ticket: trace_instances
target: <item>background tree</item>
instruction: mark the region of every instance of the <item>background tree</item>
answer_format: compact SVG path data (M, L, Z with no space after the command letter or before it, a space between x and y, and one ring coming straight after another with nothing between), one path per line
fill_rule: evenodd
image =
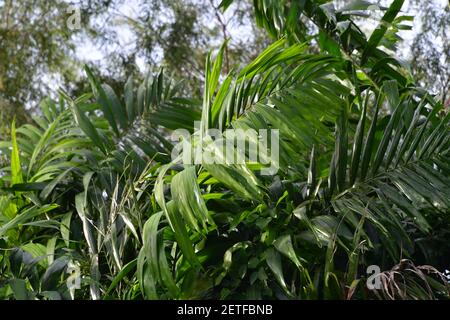
M416 1L411 4L419 14L417 23L420 27L420 32L417 33L412 42L412 64L411 68L417 80L423 85L438 93L443 103L450 106L450 32L449 28L450 18L450 6L448 5L443 8L437 6L431 1Z
M0 95L2 127L0 133L4 137L9 131L9 126L15 114L18 124L30 122L36 106L50 92L55 92L59 86L71 93L77 94L86 91L85 75L80 71L83 63L88 63L102 80L107 80L116 91L120 91L123 84L131 74L143 79L143 73L162 65L176 78L184 78L187 90L200 95L204 58L211 47L218 47L225 38L231 38L230 30L246 29L247 37L230 40L225 59L228 69L251 60L269 42L263 32L255 27L250 0L239 0L226 16L219 10L217 1L135 1L129 12L122 12L128 8L126 1L119 0L107 1L96 0L84 1L19 1L5 0L0 2L1 23L0 28ZM73 8L80 10L80 27L73 29L67 27L68 18L74 14ZM92 52L100 53L104 57L102 61L92 60ZM117 41L120 37L124 42L123 46Z
M0 4L0 90L1 127L4 135L7 126L11 123L12 117L16 116L18 124L31 121L32 109L50 92L54 92L59 83L69 89L75 89L79 80L77 69L80 65L75 56L76 46L72 35L82 30L77 28L71 29L67 23L68 19L74 12L69 10L74 3L59 1L24 1L2 0ZM107 8L108 1L89 1L81 13L81 26L85 25L92 11L98 14Z
M224 13L219 8L219 0L178 0L166 2L154 1L137 1L130 12L122 13L120 2L115 4L115 14L108 15L101 24L99 30L99 41L103 44L113 47L117 42L117 38L128 29L127 44L132 44L124 48L117 48L112 57L119 57L120 61L112 61L111 69L115 71L109 74L117 76L117 70L121 70L123 65L135 66L136 59L143 61L150 69L154 66L161 65L174 77L185 81L190 91L200 95L205 56L211 47L218 48L224 40L229 40L225 55L226 73L238 65L249 61L256 56L269 41L263 30L257 28L254 22L251 1L247 0L237 1L228 12ZM128 74L135 70L128 69Z

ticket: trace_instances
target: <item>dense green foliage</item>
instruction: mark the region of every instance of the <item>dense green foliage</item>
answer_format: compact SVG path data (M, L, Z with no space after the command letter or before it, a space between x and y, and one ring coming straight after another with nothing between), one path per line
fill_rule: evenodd
M413 77L403 65L380 48L397 39L392 36L409 17L398 16L403 0L394 0L368 40L351 18L368 8L366 1L337 11L328 1L308 0L301 2L254 0L256 21L276 40L243 69L231 69L221 77L227 42L217 53L206 58L202 101L188 96L180 83L172 81L163 71L147 77L139 86L130 78L119 96L109 85L101 83L89 68L85 69L93 91L75 98L61 90L58 102L48 99L41 103L42 116L36 120L37 125L12 126L11 139L0 144L8 164L1 170L0 217L0 297L22 299L197 299L201 298L270 299L420 299L449 298L449 287L440 271L450 266L450 154L449 113L443 103L415 84ZM280 129L279 172L274 176L261 175L257 164L209 164L185 166L172 162L170 133L181 127L193 133L209 128ZM366 288L367 266L378 265L384 272L382 289L371 291ZM82 279L80 290L69 291L66 284L68 263L80 265ZM306 17L319 31L312 37L299 22ZM313 41L318 43L321 51L312 55L308 49ZM233 1L222 1L223 10ZM201 128L194 127L194 121L201 121Z

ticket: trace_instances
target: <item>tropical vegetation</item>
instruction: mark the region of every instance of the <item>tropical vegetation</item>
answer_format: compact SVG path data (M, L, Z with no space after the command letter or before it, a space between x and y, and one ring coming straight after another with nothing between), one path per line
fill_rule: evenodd
M7 299L449 299L450 287L443 271L450 266L450 112L444 102L417 84L408 67L388 53L398 40L397 31L407 28L411 17L399 14L404 0L394 0L383 12L382 20L368 38L355 21L374 8L366 1L356 1L338 10L327 0L283 1L254 0L255 20L275 41L246 66L228 69L223 65L227 42L206 57L202 100L192 96L182 83L173 80L162 69L139 83L130 77L121 91L114 90L86 66L91 91L75 97L60 89L58 99L44 99L33 124L11 127L11 139L1 142L0 201L0 297ZM186 129L192 134L209 129L278 129L280 140L278 171L275 175L261 175L261 163L182 165L170 157L176 141L170 138L173 130ZM367 268L379 266L381 287L369 291ZM69 289L67 282L75 265L81 271L80 289ZM223 0L221 6L224 11L233 1ZM312 43L318 46L319 52L310 51Z

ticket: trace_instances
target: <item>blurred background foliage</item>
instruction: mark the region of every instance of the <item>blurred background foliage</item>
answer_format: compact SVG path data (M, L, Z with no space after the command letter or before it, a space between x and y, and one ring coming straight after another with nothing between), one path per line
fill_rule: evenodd
M1 0L0 5L0 100L1 137L8 133L13 115L19 124L30 122L39 102L51 92L62 86L70 94L86 92L85 77L81 70L84 63L89 63L96 72L116 90L120 90L127 77L133 75L142 77L154 65L163 65L174 78L183 78L190 92L199 96L201 91L200 81L206 53L231 36L231 28L234 33L244 31L245 35L237 39L233 38L228 46L225 58L228 71L233 66L250 61L270 42L263 30L255 27L251 0L242 0L233 5L232 11L226 14L219 10L217 1L209 0L139 1L127 1L119 0L59 1ZM66 23L72 14L71 7L80 9L80 28L70 29Z

